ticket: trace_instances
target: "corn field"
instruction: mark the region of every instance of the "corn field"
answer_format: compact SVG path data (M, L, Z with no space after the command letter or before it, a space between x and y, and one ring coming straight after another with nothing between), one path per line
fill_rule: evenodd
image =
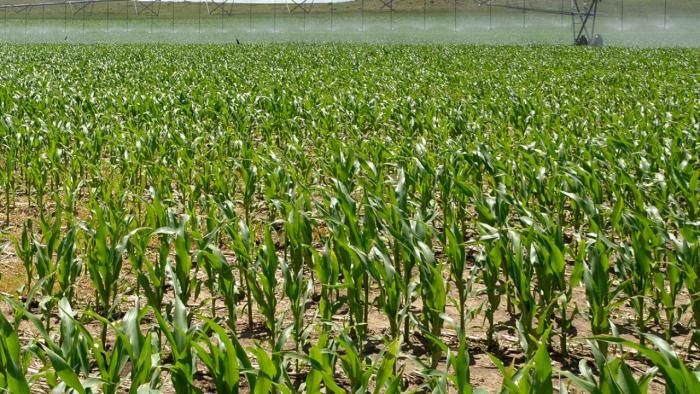
M512 393L691 393L700 388L700 158L700 51L693 49L642 50L617 48L412 46L287 44L223 46L0 46L0 290L0 391L17 394L30 392L111 393L310 393L489 392Z

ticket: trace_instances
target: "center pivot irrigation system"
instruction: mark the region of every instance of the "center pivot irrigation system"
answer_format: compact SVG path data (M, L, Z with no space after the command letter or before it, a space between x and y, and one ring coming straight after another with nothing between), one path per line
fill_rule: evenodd
M263 5L278 4L285 4L290 14L299 11L309 14L311 7L315 4L322 4L350 2L353 0L65 0L63 1L52 1L32 3L0 4L0 9L12 10L16 14L30 11L39 8L43 9L52 7L69 6L72 15L76 15L80 13L91 13L93 5L103 3L121 2L126 1L133 4L135 15L148 15L159 16L162 3L197 4L205 4L208 15L221 14L228 15L232 14L232 6L244 4L248 5L259 4ZM381 0L384 1L394 1L392 0Z
M480 5L485 6L502 8L540 13L563 15L570 15L572 19L572 27L574 44L581 46L592 46L599 47L603 45L603 40L601 35L595 33L595 23L598 12L598 4L603 0L571 0L571 8L568 12L563 9L558 10L534 6L530 3L523 2L518 4L496 0L487 0L483 1L477 0Z
M603 46L603 40L601 35L595 33L596 16L598 15L598 4L603 0L571 0L571 10L565 10L563 6L565 0L562 0L562 6L559 10L542 6L542 2L537 0L474 0L479 6L495 7L520 11L571 16L574 45L584 46ZM301 12L308 13L314 4L351 2L354 0L198 0L125 0L133 4L136 15L150 15L159 16L161 2L173 2L186 3L193 2L205 4L208 14L212 15L216 13L231 15L233 4L286 4L289 13ZM93 4L113 2L118 0L75 0L53 1L47 2L29 3L19 4L0 4L0 9L11 10L18 14L24 12L28 13L34 8L42 8L54 6L69 6L73 15L80 13L91 13ZM395 5L399 0L381 0L382 4L381 9L388 9L393 11Z

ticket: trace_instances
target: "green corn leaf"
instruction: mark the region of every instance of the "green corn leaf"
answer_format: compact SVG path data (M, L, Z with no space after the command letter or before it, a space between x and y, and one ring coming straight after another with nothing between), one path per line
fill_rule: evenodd
M30 389L22 367L22 357L18 335L16 331L2 313L0 313L0 354L2 354L0 365L0 374L4 375L6 387L13 393L28 394Z
M86 391L79 377L62 357L47 347L45 350L49 358L56 373L67 386L72 389L81 394L85 394Z

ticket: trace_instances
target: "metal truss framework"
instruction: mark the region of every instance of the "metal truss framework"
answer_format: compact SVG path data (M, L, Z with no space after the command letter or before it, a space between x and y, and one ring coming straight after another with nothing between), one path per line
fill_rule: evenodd
M504 8L523 11L524 12L530 11L531 12L564 15L570 15L572 18L572 27L575 45L581 45L602 46L602 36L595 34L595 22L598 12L597 8L601 0L571 0L571 11L557 10L529 6L524 2L518 5L497 0L474 0L480 5L484 6Z
M207 9L207 13L210 15L220 14L225 15L231 15L233 7L233 1L229 2L225 0L223 1L209 0L205 2L205 4Z
M91 15L93 6L95 2L93 1L88 2L80 1L67 1L68 5L70 6L71 12L74 15L83 12Z
M287 3L287 8L289 13L291 14L295 13L299 11L305 14L309 14L313 5L314 5L314 0L289 0Z
M574 35L575 45L591 45L598 46L602 45L602 38L595 35L595 23L597 12L598 0L593 0L589 5L579 5L579 0L572 0L572 27ZM590 32L588 27L590 21Z
M120 0L65 0L52 2L17 4L0 4L0 9L6 9L18 14L30 12L33 8L56 6L69 6L73 15L83 12L91 14L93 5L97 3L116 2L120 2ZM134 9L137 15L146 15L159 16L162 0L121 0L133 3ZM208 15L220 14L229 15L233 14L233 8L235 0L229 2L228 0L219 1L215 0L205 0L204 3L207 8ZM316 1L312 0L288 0L286 4L289 13L294 13L298 11L308 14ZM385 6L389 6L393 9L393 0L382 0ZM186 0L183 3L189 2Z
M132 0L134 5L135 10L137 15L145 15L158 16L160 11L161 0L144 1L142 0Z
M100 3L112 1L113 0L68 0L70 1L36 3L14 4L0 4L0 9L7 9L12 11L17 14L28 13L37 8L42 8L54 6L66 6L70 7L72 16L80 13L87 14L91 14L92 10L92 6L96 3Z
M583 45L602 46L602 37L595 33L595 23L598 12L598 4L603 0L571 0L571 10L569 11L540 8L529 5L538 1L523 0L522 3L506 0L472 0L478 4L483 6L504 8L541 13L568 15L572 16L572 27L575 45ZM80 13L84 15L91 13L94 3L115 2L120 0L66 0L62 1L39 3L11 4L0 4L0 9L10 10L17 14L28 13L33 9L39 7L44 8L48 6L69 6L73 15ZM159 16L162 0L122 0L132 2L137 15ZM232 15L235 0L204 0L209 15L217 14L226 15ZM289 13L301 12L305 14L309 14L316 0L287 0L286 4ZM395 11L395 0L382 0L380 10Z

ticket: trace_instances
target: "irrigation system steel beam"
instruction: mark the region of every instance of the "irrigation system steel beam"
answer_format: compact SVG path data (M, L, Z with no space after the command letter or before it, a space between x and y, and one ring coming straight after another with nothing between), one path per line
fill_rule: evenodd
M67 2L71 10L71 13L74 15L86 10L89 8L91 12L91 10L93 5L94 5L94 1L69 1ZM46 6L41 6L44 7Z
M159 15L161 0L152 0L148 1L142 0L132 0L134 5L135 10L137 15L148 15L157 16ZM139 5L141 5L141 9L139 11Z
M9 4L0 4L0 9L6 8L7 9L26 8L30 8L48 6L70 5L85 4L100 3L113 2L116 0L72 0L70 1L44 2L40 3L31 3Z
M290 0L287 4L287 9L290 14L295 13L296 10L301 10L305 14L309 14L314 3L314 0L303 0L299 1L295 0ZM290 5L291 2L291 7Z
M71 0L63 1L32 3L6 4L0 4L0 9L11 10L20 13L36 7L65 6L69 6L73 15L95 4L101 3L122 2L133 3L137 15L151 14L157 16L159 15L159 11L162 0ZM225 6L233 6L234 2L210 0L202 1L191 1L185 0L177 2L181 4L200 4L204 2L210 15L220 11L225 14L229 15L233 12ZM288 0L286 3L289 12L292 13L297 10L301 10L308 15L315 2L314 0ZM385 5L393 9L393 0L381 0ZM252 6L254 2L247 3Z
M233 1L229 2L225 0L223 1L209 0L205 2L207 10L209 15L213 15L218 12L225 15L231 15L232 13Z

